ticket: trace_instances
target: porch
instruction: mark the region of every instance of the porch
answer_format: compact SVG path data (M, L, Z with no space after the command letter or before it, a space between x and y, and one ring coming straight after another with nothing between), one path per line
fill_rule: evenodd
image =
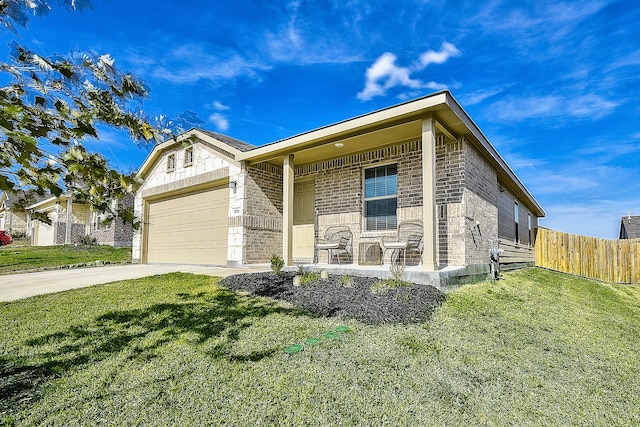
M427 271L422 268L422 265L407 265L404 271L403 280L419 284L431 285L443 291L454 289L463 283L480 278L489 277L489 264L485 266L481 265L467 266L445 266L437 271ZM314 263L305 263L294 266L288 266L283 269L286 271L297 271L300 265L306 271L326 271L332 275L342 275L374 277L384 279L392 278L391 272L388 264L380 265L338 264Z

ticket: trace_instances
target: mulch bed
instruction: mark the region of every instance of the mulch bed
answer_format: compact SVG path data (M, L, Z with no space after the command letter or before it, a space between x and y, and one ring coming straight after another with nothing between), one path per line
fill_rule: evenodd
M355 319L369 324L392 323L412 323L427 320L432 314L436 307L440 306L445 299L445 294L432 286L412 284L373 292L370 287L381 280L376 278L351 276L351 283L344 285L344 276L330 275L328 279L320 279L309 284L298 286L293 285L294 273L281 273L277 275L270 273L253 273L229 276L221 281L220 285L230 289L286 301L297 307L317 315L326 317L333 316L345 319Z

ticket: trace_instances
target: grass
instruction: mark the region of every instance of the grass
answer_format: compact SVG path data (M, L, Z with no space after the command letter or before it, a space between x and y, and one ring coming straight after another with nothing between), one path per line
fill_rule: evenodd
M312 317L274 301L219 289L216 278L178 273L99 286L0 304L0 423L20 425L329 425L596 425L640 425L640 286L612 286L536 268L505 273L503 280L466 286L452 293L432 319L424 324L368 326L354 321ZM285 354L284 348L332 330L345 323L351 331L292 355Z
M8 274L16 272L45 268L52 268L61 266L99 261L110 262L131 262L131 248L120 248L116 249L107 245L76 246L72 245L54 246L38 246L16 247L10 245L0 248L0 274Z

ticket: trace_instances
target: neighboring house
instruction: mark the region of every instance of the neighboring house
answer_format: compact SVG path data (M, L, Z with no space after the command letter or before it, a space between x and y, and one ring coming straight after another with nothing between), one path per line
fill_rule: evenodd
M220 134L194 129L156 146L140 168L139 174L145 181L136 194L135 210L143 225L134 235L133 258L135 262L188 263L235 265L269 262L272 253L282 254L288 266L296 262L328 261L314 250L314 243L331 225L347 225L353 233L352 251L354 263L367 261L360 250L367 251L385 236L393 236L402 221L423 221L423 261L419 271L447 273L455 267L463 274L486 273L489 268L489 250L496 240L507 243L511 252L520 253L522 261L533 261L532 245L543 209L449 92L444 91L324 127L264 146L255 147Z
M52 196L27 207L27 212L35 212L47 215L51 223L50 224L28 216L28 222L31 230L32 242L33 246L45 246L78 243L81 237L88 235L95 237L98 243L118 247L128 247L132 246L133 229L131 225L124 223L119 217L108 223L104 222L104 216L93 211L88 204L74 201L70 194L65 193L59 197ZM129 207L133 207L134 197L131 193L122 203Z
M109 222L104 221L106 215L93 211L91 215L90 230L89 234L97 239L98 244L110 245L116 248L123 247L131 247L133 238L133 228L132 224L125 222L121 218L116 218ZM111 207L114 211L118 208L117 203L121 203L121 207L133 208L135 197L131 192L121 202L115 201L112 202L113 206Z
M640 216L631 216L630 214L621 218L620 228L619 235L619 239L636 239L640 238Z
M24 210L16 209L15 201L17 201L17 197L14 193L8 192L3 192L0 196L0 230L8 231L10 234L15 235L23 234L29 237L30 231L27 227L27 214Z
M31 229L32 245L37 246L45 246L77 243L82 236L89 234L89 225L91 217L91 213L88 205L74 202L72 197L68 194L64 194L58 197L52 196L27 207L27 211L30 212L28 221ZM49 224L32 217L33 212L47 215L51 223Z

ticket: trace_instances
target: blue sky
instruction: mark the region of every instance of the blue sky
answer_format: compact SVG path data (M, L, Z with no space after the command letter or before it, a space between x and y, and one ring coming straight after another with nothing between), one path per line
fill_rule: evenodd
M197 113L206 128L259 145L448 88L548 213L541 225L568 232L616 239L621 215L640 214L640 5L635 1L446 1L442 0L400 1L321 0L313 1L205 1L173 2L138 0L93 0L93 9L74 14L56 8L46 17L32 19L19 41L45 54L66 53L73 49L110 53L118 66L139 76L151 88L151 98L141 106L147 113L173 115L187 110ZM122 134L109 130L101 132L101 142L88 144L105 155L121 171L137 171L149 149L136 147ZM1 33L8 42L11 33Z

